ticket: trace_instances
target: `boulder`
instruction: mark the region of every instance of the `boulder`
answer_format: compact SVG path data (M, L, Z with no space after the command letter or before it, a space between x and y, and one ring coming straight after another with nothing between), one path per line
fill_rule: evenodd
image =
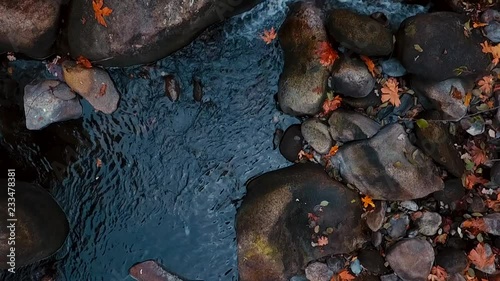
M119 99L119 95L110 76L105 70L96 67L86 68L71 61L66 61L62 63L63 71L63 75L65 81L71 89L81 95L85 99L97 110L109 114L113 113L117 108Z
M431 80L439 81L462 75L471 74L475 74L485 70L491 61L490 55L483 53L480 45L484 40L479 29L472 29L468 37L464 33L464 24L470 19L466 16L450 12L434 12L436 13L419 14L408 18L401 23L396 38L396 47L397 55L399 59L408 72ZM459 69L465 70L460 73Z
M499 43L500 41L500 22L496 21L492 21L486 26L485 26L483 30L484 30L485 36L493 42L495 43Z
M390 59L380 61L380 66L381 64L383 74L393 77L400 77L405 75L406 74L406 70L402 65L400 61L396 58L388 58Z
M279 80L278 100L281 110L287 114L299 116L302 115L313 115L319 112L326 97L326 86L330 69L320 64L317 52L320 43L328 41L321 17L321 11L311 2L297 2L291 5L289 13L279 31L279 41L284 53L284 68Z
M390 30L382 24L369 16L357 14L351 11L343 9L335 9L328 13L327 23L326 23L329 34L337 41L347 48L348 48L359 54L369 56L382 56L389 55L393 49L393 36Z
M352 97L344 96L342 100L342 104L347 105L354 108L359 108L366 109L371 106L372 107L376 107L382 104L381 99L374 91L371 91L368 95L362 98L356 98Z
M348 97L359 98L366 97L373 89L375 85L375 79L371 74L364 63L360 60L356 58L352 58L342 55L334 67L332 71L331 86L334 91Z
M138 1L106 0L103 7L112 8L112 13L104 18L107 27L99 24L95 18L92 1L71 1L69 20L67 29L70 52L73 57L82 56L106 66L128 66L149 63L165 57L188 44L200 33L209 26L221 21L230 16L248 9L260 2L259 0L241 1L224 0L220 1L207 0L189 1L178 0L166 1Z
M237 213L236 220L236 228L238 248L238 267L241 281L265 280L284 281L299 273L309 262L328 255L343 253L349 253L355 250L368 240L366 236L364 224L359 220L362 210L360 204L352 204L351 200L359 200L357 193L330 178L320 165L309 163L294 165L290 167L267 173L250 181L247 186L247 193ZM319 245L319 238L328 240L326 244Z
M316 151L321 154L327 154L330 150L332 146L332 139L328 130L328 126L323 123L317 118L310 118L302 123L301 127L301 131L304 138L309 145Z
M474 84L467 80L458 78L453 78L438 82L433 82L426 79L418 78L411 79L411 87L419 96L419 98L427 99L430 103L427 109L435 109L442 113L442 118L448 120L457 121L464 117L467 112L467 108L461 98L457 98L453 96L454 93L458 94L462 97L465 97L466 93L472 90L473 85Z
M76 96L66 84L56 80L46 80L39 82L34 82L25 86L24 93L24 108L26 119L26 127L30 130L39 130L53 123L73 119L79 119L82 115L82 108Z
M34 58L41 59L51 55L51 49L56 39L59 28L61 1L45 0L21 0L17 1L5 0L0 0L0 26L2 26L0 33L0 53L9 52L20 52Z
M133 265L129 270L130 276L139 281L183 281L186 280L181 278L167 271L159 264L156 261L150 260L142 262Z
M432 160L411 144L402 125L398 124L392 124L383 128L380 132L370 139L353 142L343 145L331 159L332 164L339 169L340 175L349 183L355 186L364 194L378 200L410 200L424 197L431 193L443 189L444 185Z
M302 151L304 138L301 132L301 124L294 124L287 128L282 137L279 145L279 149L284 158L291 162L295 162L299 160L298 157L299 152Z
M381 127L377 122L359 113L345 110L341 109L338 109L332 113L328 120L330 126L329 130L331 135L334 140L342 142L347 142L357 140L366 139L371 137L377 133Z
M10 251L11 246L8 242L8 238L12 236L10 229L6 226L14 225L15 229L15 266L16 268L31 264L44 259L54 254L64 243L69 231L69 224L63 211L57 203L48 192L39 186L19 181L15 181L14 191L8 189L8 182L12 182L2 178L0 181L3 190L0 194L0 209L5 210L0 213L0 218L3 227L0 228L0 265L0 269L6 269L10 267L7 263L10 259L6 256ZM9 216L8 201L12 194L15 199L15 208L14 217ZM7 221L13 218L18 221Z
M440 191L433 193L434 198L445 203L446 204L450 204L450 207L452 210L455 209L455 205L465 196L465 191L464 187L460 178L454 179L449 179L444 182L444 189Z
M415 238L403 240L397 243L387 251L386 258L394 272L405 281L418 281L427 280L427 277L430 273L435 257L433 247L429 242Z
M456 249L446 247L446 248L441 249L438 253L436 257L436 264L444 268L448 274L461 273L467 268L468 264L468 259L464 251Z

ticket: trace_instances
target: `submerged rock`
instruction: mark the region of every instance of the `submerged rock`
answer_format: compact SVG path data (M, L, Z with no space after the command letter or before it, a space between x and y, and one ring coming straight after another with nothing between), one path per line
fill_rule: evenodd
M179 277L172 274L163 269L161 265L156 262L152 260L141 262L136 264L129 269L129 274L135 279L139 281L185 281Z
M73 119L79 119L82 115L82 108L76 96L66 84L56 80L44 80L46 81L36 82L25 86L24 93L24 108L26 119L26 127L30 130L39 130L53 123Z
M165 89L166 96L172 101L174 102L178 100L179 100L181 92L180 85L174 75L169 74L164 77Z
M378 132L381 126L375 121L361 114L356 112L352 112L342 109L338 109L333 112L328 120L330 126L329 130L331 135L334 140L342 142L347 142L357 140L370 138Z
M484 71L491 61L488 54L483 53L480 44L485 40L478 29L473 29L467 37L464 33L464 24L470 19L466 16L450 12L433 12L435 13L419 14L405 19L402 23L397 34L396 47L398 57L408 72L430 80L439 81L461 75L474 74Z
M91 1L71 1L68 29L68 41L71 55L75 57L81 55L93 61L97 61L103 65L110 66L129 66L139 64L149 63L165 57L188 44L207 27L228 17L248 9L260 2L260 0L238 1L215 1L209 0L187 1L182 0L162 1L141 1L107 0L104 5L114 10L105 19L107 27L102 26L95 20ZM85 25L81 23L82 18L86 19Z
M310 261L333 254L342 253L348 253L355 250L368 240L364 232L364 223L359 220L362 210L360 204L352 204L351 201L358 198L356 193L330 178L319 165L309 163L299 164L262 175L250 181L247 186L247 193L237 214L236 227L238 246L238 267L241 281L254 280L265 280L284 281L299 273ZM322 246L317 245L319 237L324 237L328 239L327 244Z
M392 124L385 127L377 134L370 139L349 143L341 147L337 153L331 159L334 166L338 168L341 175L347 182L354 185L364 194L378 200L410 200L424 197L431 193L443 189L444 185L442 180L437 173L437 169L432 160L411 144L402 125L398 124Z
M297 2L291 5L289 13L285 21L279 31L279 41L284 53L284 68L279 80L278 100L281 110L287 114L300 116L301 115L313 115L319 112L326 97L326 86L329 73L329 68L321 65L318 57L317 50L320 43L328 41L321 17L321 11L311 2Z
M366 97L373 90L376 81L367 68L364 62L358 59L345 56L341 56L338 63L334 67L332 71L331 85L334 91L348 97L359 98Z
M2 27L0 31L0 53L9 52L20 52L34 58L41 59L51 55L51 50L57 36L59 29L61 1L45 0L21 0L17 1L5 0L0 0L0 26Z
M9 222L8 209L8 198L10 198L8 187L8 181L2 178L0 181L3 190L0 194L0 209L5 211L0 212L0 219L2 223L0 230L0 265L0 269L6 269L10 267L8 263L11 260L6 255L10 253L10 247L8 243L8 239L11 235L11 230L8 226L14 223L15 229L15 262L14 267L18 268L44 259L54 254L64 243L69 231L69 225L65 215L58 204L48 192L42 188L42 187L18 181L15 184L15 216L16 222Z
M370 56L380 56L389 55L393 49L393 37L391 31L382 24L369 16L357 14L351 11L343 9L335 9L329 13L327 21L327 27L330 34L333 38L344 46L359 54Z
M432 246L429 242L415 238L400 241L393 246L387 251L386 258L394 272L405 281L418 281L427 280L428 275L429 275L435 258Z
M119 94L116 89L112 80L107 72L101 68L93 67L89 69L70 61L65 61L63 64L63 73L65 81L71 89L79 94L84 98L97 110L109 114L113 113L117 108L119 100Z
M465 270L468 264L468 260L466 255L464 251L447 247L442 249L438 253L436 257L436 264L444 268L448 274L461 273Z
M310 118L302 123L301 127L301 131L303 136L307 143L316 151L321 154L327 154L332 146L332 139L330 135L328 130L328 126L322 123L319 119L315 118Z

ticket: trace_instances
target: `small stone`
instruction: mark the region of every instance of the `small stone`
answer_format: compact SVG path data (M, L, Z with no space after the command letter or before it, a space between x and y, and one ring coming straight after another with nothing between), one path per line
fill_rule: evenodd
M375 247L379 247L381 245L383 238L383 236L381 232L379 231L377 231L372 233L372 239L371 241L373 246Z
M368 95L362 98L359 98L344 96L342 102L343 105L347 105L354 108L359 108L366 109L370 107L376 107L382 104L381 99L374 91L371 91Z
M328 281L332 278L333 273L328 267L326 264L318 262L313 262L307 266L305 270L306 276L309 281Z
M404 237L408 228L410 221L409 217L406 215L401 215L398 217L392 217L389 221L390 225L387 231L390 237L394 239L398 239Z
M174 75L170 74L164 77L165 89L165 93L168 98L173 102L179 100L181 92L180 85Z
M396 274L406 281L419 281L426 280L431 270L434 260L434 251L431 244L427 241L416 238L411 238L400 241L390 248L387 252L386 259Z
M359 113L347 111L348 110L338 109L332 113L328 121L330 126L329 130L330 134L334 140L342 142L347 142L357 140L370 138L374 135L380 130L381 126L375 121Z
M330 257L326 260L328 268L332 271L333 274L336 274L343 270L345 266L346 260L341 256L332 256L334 257Z
M382 72L386 75L392 77L400 77L405 75L406 74L406 70L404 67L397 58L389 58L389 59L381 61L380 63L382 67Z
M317 118L310 118L302 123L301 127L301 131L304 138L307 143L316 151L321 154L327 154L332 146L332 139L328 130L328 126L324 124Z
M356 58L350 58L344 55L342 55L335 64L332 71L332 77L331 81L333 90L344 95L349 97L360 98L366 97L373 89L376 81L368 70L364 62Z
M447 247L440 250L436 257L436 264L444 268L448 274L460 273L464 271L467 266L468 260L466 255L464 251L452 248Z
M385 265L385 261L381 254L378 251L374 250L370 250L364 249L359 252L358 257L362 266L366 269L371 273L377 275L379 275L387 272L389 270L388 269Z
M492 213L484 216L483 219L486 226L486 227L485 231L490 234L498 236L500 236L500 213Z
M375 232L379 230L382 226L384 222L385 218L386 208L386 202L384 201L375 201L375 207L373 211L367 213L366 218L366 222L368 226L371 230Z
M500 41L500 22L494 21L493 21L483 28L486 37L495 43L499 43Z
M279 146L280 153L290 162L294 162L298 161L298 153L302 150L303 146L303 141L304 139L301 132L301 125L299 124L289 126L284 133Z
M427 212L423 212L423 214L416 222L417 225L421 234L428 236L432 236L436 234L442 222L442 218L441 217L438 213L433 212L429 212L425 211Z
M403 201L400 203L400 207L401 207L408 210L413 211L417 211L419 207L418 206L416 202L410 200L408 201Z

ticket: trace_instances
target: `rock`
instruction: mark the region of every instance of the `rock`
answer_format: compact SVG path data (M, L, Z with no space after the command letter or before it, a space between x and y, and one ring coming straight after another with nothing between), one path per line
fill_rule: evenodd
M108 27L101 26L95 19L91 1L71 1L68 28L67 28L69 48L72 56L76 57L81 55L92 61L96 61L106 66L128 66L149 63L165 57L188 44L207 27L228 17L248 9L260 2L259 0L241 1L222 1L216 2L209 0L190 1L174 0L165 2L159 1L146 2L111 0L106 0L105 5L113 10L111 15L104 18ZM86 18L86 23L82 25L81 18Z
M173 102L179 100L181 92L180 85L174 75L170 74L164 77L165 87L165 92L167 97Z
M372 245L377 248L381 245L383 238L383 236L381 232L379 231L375 231L377 232L373 232L371 238Z
M306 276L309 281L330 281L331 277L332 277L333 273L328 267L325 263L315 262L313 262L307 266L305 270Z
M304 139L301 132L301 125L299 124L289 126L284 133L279 146L280 153L290 162L295 162L299 160L298 157L299 152L303 149L303 141Z
M492 167L490 172L491 176L491 181L496 184L499 185L500 185L500 162L495 162Z
M309 145L316 151L321 154L327 154L332 146L332 139L328 130L328 126L324 124L317 118L310 118L302 123L301 127L301 131L304 138Z
M464 271L468 264L468 260L466 255L464 251L456 249L450 248L442 248L438 253L436 257L436 264L444 268L448 274L460 273Z
M412 89L420 96L419 98L423 97L429 100L432 108L427 109L436 109L443 114L442 118L457 121L463 117L464 117L467 112L467 105L466 107L461 99L457 99L452 96L454 90L456 89L463 98L466 94L466 93L472 90L473 85L464 79L454 78L439 82L433 82L415 77L411 82Z
M428 122L428 125L425 129L415 125L415 132L417 139L416 144L426 154L439 164L444 166L451 174L457 177L461 177L465 170L465 165L454 145L455 142L453 137L449 132L448 125L440 122Z
M284 66L283 71L279 79L278 100L281 109L284 113L292 115L313 115L319 112L326 97L326 86L329 74L329 68L322 66L319 61L316 51L318 47L319 42L328 40L321 18L321 11L311 2L296 2L290 6L290 10L285 21L279 31L279 41L284 53Z
M359 221L362 211L360 204L351 204L351 200L358 199L358 194L330 178L324 171L322 166L310 163L305 164L298 164L262 175L250 181L247 186L247 193L237 213L236 222L236 228L238 247L238 267L241 281L253 280L287 280L291 277L298 274L308 263L321 257L341 253L349 253L359 248L368 238L364 232L364 225ZM317 243L317 237L311 225L319 226L318 234L328 238L328 245L313 247L313 243ZM334 230L328 235L326 231L330 226ZM322 201L327 201L327 205L320 206ZM317 216L314 220L310 214ZM323 212L317 212L321 208Z
M389 235L392 239L399 239L404 237L409 226L410 222L408 215L396 215L398 216L393 216L389 221L390 226L387 230L387 231Z
M400 77L405 75L406 74L406 70L401 63L397 58L388 58L390 59L380 61L380 64L382 68L382 71L385 75L393 77Z
M376 81L362 61L356 58L350 58L342 54L334 66L332 72L331 85L334 91L348 97L359 98L365 97L373 90Z
M395 274L393 272L392 274L388 274L386 275L380 276L380 280L383 281L404 281Z
M465 190L462 183L461 179L449 179L444 182L444 188L442 191L438 191L433 194L433 197L437 200L444 202L446 204L450 204L450 208L452 207L451 204L455 202L454 206L459 201L465 196ZM452 210L454 209L453 207Z
M411 200L407 200L409 201L403 201L400 203L400 207L407 210L412 211L417 211L419 208L418 204L415 202Z
M79 119L82 115L82 107L75 95L67 85L57 80L44 80L46 81L36 82L25 86L24 93L24 108L26 119L26 127L30 130L39 130L53 123L73 119Z
M359 108L366 109L371 106L372 107L376 107L382 104L380 97L376 95L374 91L371 91L366 97L360 98L347 97L347 96L343 97L342 102L342 104L344 104L354 108Z
M500 22L496 21L493 21L483 28L486 37L495 43L499 43L500 41Z
M410 200L424 197L429 194L444 188L443 182L437 173L437 169L432 160L411 144L402 125L398 124L392 124L385 127L377 134L370 139L344 144L331 159L333 165L338 168L341 175L347 182L355 186L363 193L377 200Z
M487 207L483 199L479 195L475 194L473 196L466 199L466 201L468 204L468 208L469 212L474 213L481 213L486 211L487 209Z
M429 242L415 238L400 241L393 246L387 251L386 258L394 272L405 281L417 281L426 280L431 270L434 260L434 252L432 246Z
M201 102L203 98L203 86L200 79L196 77L193 77L192 81L193 83L193 99L198 102Z
M11 261L7 254L10 254L10 247L13 245L8 244L8 237L12 235L9 227L14 223L15 231L15 250L14 267L18 268L44 259L54 254L64 243L69 231L69 225L65 215L57 203L48 192L39 186L19 181L15 181L15 214L16 222L8 222L8 207L7 203L10 196L7 189L9 180L1 179L0 182L4 192L0 192L0 208L5 211L0 212L0 217L3 227L0 228L0 252L3 253L0 257L0 269L5 269L10 268L9 262Z
M360 15L348 10L342 9L335 9L328 13L327 23L326 23L328 31L333 38L345 47L350 49L359 54L369 56L382 56L389 55L393 49L393 37L391 31L382 24L370 17L365 15Z
M333 274L337 274L343 270L345 266L346 260L341 256L332 256L334 257L330 257L326 260L328 268L332 271Z
M448 281L466 281L466 280L462 275L461 273L455 273L453 274L449 274L449 276L447 280Z
M52 51L52 47L56 39L59 29L61 1L45 0L22 0L18 1L4 0L0 0L0 26L2 26L0 33L0 53L9 52L20 52L34 58L41 59L51 55Z
M479 29L473 29L468 38L464 33L464 24L470 19L466 16L450 12L435 12L433 13L419 14L405 19L401 24L396 37L396 47L397 55L402 64L408 72L430 80L439 81L458 76L462 76L466 74L476 74L485 70L491 61L488 54L483 53L480 45L484 40ZM466 73L460 73L456 70L466 67Z
M385 220L386 206L386 202L384 201L375 201L375 207L373 211L367 213L366 218L366 222L369 228L374 232L378 231L382 226Z
M483 217L483 220L485 224L485 231L488 233L493 235L500 236L500 213L490 213L492 214L488 214Z
M71 61L65 61L63 64L63 72L65 81L71 89L79 94L89 102L95 109L103 112L109 114L113 113L117 108L119 100L119 95L109 75L105 70L95 67L88 69Z
M420 233L427 236L432 236L436 234L442 222L442 218L441 217L438 213L432 212L424 211L421 217L415 221L417 225Z
M130 276L139 281L184 281L180 278L172 274L163 269L161 265L156 262L152 260L141 262L134 265L129 269Z
M361 263L361 265L371 273L375 275L380 275L387 272L389 270L388 269L385 265L385 261L381 254L378 251L374 250L370 250L364 249L359 252L358 257Z
M330 126L329 130L330 134L334 140L342 142L347 142L357 140L370 138L374 135L380 130L381 126L375 121L359 113L349 111L341 109L336 109L338 110L333 111L331 115L328 120Z

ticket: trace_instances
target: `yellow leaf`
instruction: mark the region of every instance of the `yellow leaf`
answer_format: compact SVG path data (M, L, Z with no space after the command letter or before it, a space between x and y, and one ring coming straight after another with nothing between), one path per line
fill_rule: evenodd
M363 197L362 197L361 201L362 201L364 208L365 208L369 206L373 207L374 208L375 208L375 204L373 202L371 197L367 195Z
M465 106L469 106L472 98L472 94L473 93L469 92L465 95L464 104Z

